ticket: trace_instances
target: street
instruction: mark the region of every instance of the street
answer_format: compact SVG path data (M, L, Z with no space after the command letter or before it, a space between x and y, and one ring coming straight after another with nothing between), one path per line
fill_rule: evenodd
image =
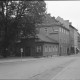
M79 58L78 56L76 61L72 63L68 66L65 68L52 79L50 80L80 80L80 56Z
M20 79L35 80L66 80L73 79L71 80L80 79L80 58L77 54L77 56L75 55L73 56L64 56L52 57L38 58L25 61L5 62L1 62L0 65L0 79Z

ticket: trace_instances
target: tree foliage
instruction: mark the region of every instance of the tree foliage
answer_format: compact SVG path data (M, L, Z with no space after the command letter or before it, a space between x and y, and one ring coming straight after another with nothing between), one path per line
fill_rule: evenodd
M0 43L1 41L1 48L4 52L5 54L5 51L11 44L15 42L15 40L19 38L19 39L22 38L30 38L35 37L36 33L35 24L41 23L42 22L42 18L45 14L46 9L45 6L46 6L44 1L43 0L41 1L32 1L20 0L14 1L16 0L3 0L5 1L0 1L0 34L1 38Z

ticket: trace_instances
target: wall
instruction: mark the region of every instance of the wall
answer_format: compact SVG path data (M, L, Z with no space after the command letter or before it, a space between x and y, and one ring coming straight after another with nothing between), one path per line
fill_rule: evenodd
M40 29L40 33L41 33L45 35L46 35L52 39L57 41L58 43L59 41L59 47L61 47L61 49L59 49L59 53L62 55L67 55L67 49L69 46L69 30L59 25L58 26L56 25L51 25L47 26L43 27L45 26L41 27L40 27L39 31Z
M58 36L59 32L58 34L59 29L58 26L56 26L50 25L52 26L43 27L45 26L39 28L41 29L39 29L40 31L39 30L40 33L45 35L57 41L59 41L59 34Z
M78 48L78 34L77 30L74 29L74 46Z
M80 33L78 33L78 47L80 51Z
M69 36L70 34L69 38L70 42L69 40L70 43L69 48L69 54L74 54L75 53L74 48L74 27L71 25L69 25L70 32ZM72 48L73 48L73 49L72 50Z
M76 29L74 29L74 41L75 53L76 55L76 48L78 48L78 33Z
M69 30L68 30L63 27L59 27L59 49L60 47L59 51L60 53L58 54L63 55L67 55L67 50L69 47Z

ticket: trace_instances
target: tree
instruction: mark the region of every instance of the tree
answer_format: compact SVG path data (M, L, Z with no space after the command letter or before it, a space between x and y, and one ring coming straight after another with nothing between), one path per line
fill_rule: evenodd
M19 0L15 1L15 0L10 1L12 0L7 0L3 1L0 1L0 18L1 16L0 21L0 26L1 38L1 42L0 40L1 44L1 50L3 51L2 55L7 56L7 52L6 52L11 44L12 44L13 42L14 44L16 39L29 38L35 38L36 33L35 24L41 23L42 22L42 18L45 14L46 9L45 6L45 2L43 0L41 1L33 1Z

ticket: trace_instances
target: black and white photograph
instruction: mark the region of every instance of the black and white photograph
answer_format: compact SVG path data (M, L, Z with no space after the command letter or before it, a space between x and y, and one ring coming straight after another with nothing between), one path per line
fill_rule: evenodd
M0 0L0 80L80 80L80 0Z

